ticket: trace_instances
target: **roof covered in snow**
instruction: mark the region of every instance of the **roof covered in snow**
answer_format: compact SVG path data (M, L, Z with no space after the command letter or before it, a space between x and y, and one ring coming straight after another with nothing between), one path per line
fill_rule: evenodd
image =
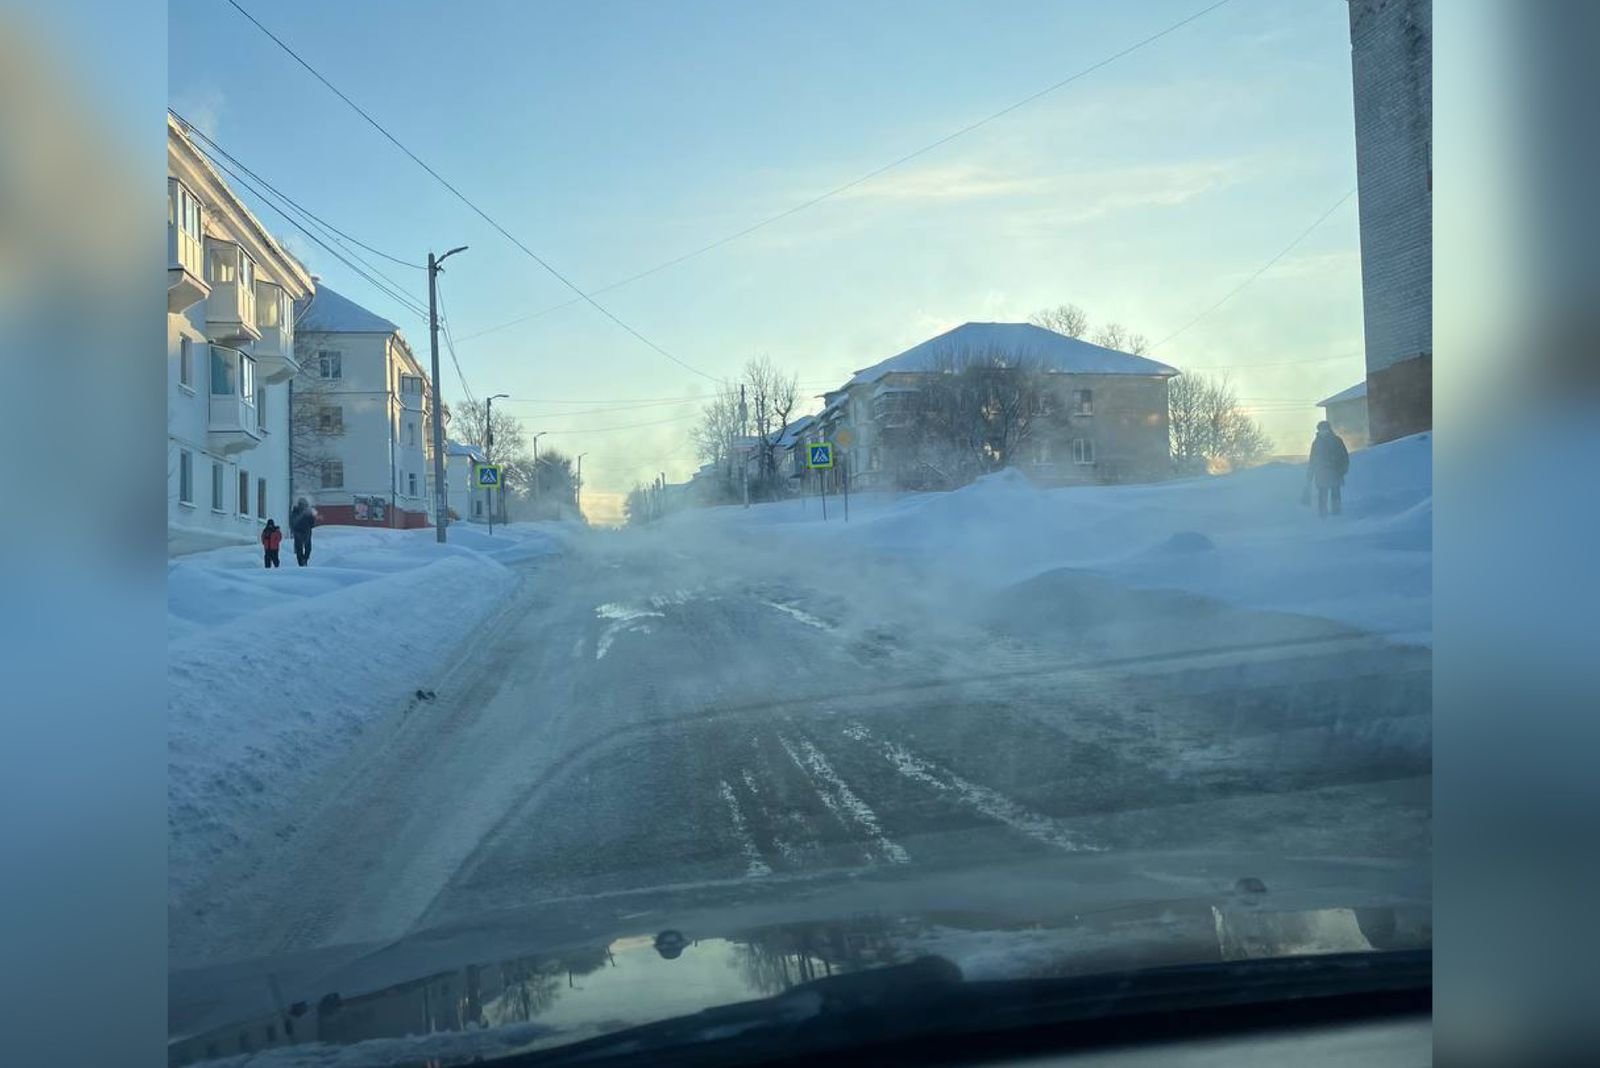
M302 332L387 333L399 332L396 324L357 304L318 281L312 297L296 304L296 328Z
M893 372L930 372L954 362L995 352L1014 359L1035 361L1052 373L1119 374L1150 376L1174 376L1178 370L1154 360L1099 346L1026 323L985 323L969 322L872 366L856 372L849 385L870 384Z
M788 424L780 433L777 439L777 446L786 448L793 447L801 434L817 421L814 415L806 415Z
M1330 405L1366 397L1367 384L1364 378L1361 382L1318 402L1318 407L1326 407Z
M449 440L447 444L447 456L463 456L471 458L478 462L486 462L483 452L478 446Z

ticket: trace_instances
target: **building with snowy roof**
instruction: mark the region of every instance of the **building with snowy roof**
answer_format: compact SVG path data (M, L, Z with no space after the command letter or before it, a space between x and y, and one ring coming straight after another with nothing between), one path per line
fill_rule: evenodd
M1364 380L1319 402L1318 406L1324 409L1324 417L1350 449L1362 448L1370 443L1369 421L1367 403L1367 382Z
M1178 370L1156 360L1096 345L1027 323L981 323L971 321L856 372L840 389L829 392L813 427L822 439L836 442L835 458L857 489L941 488L959 481L930 444L929 386L944 376L980 370L997 375L996 384L1024 374L1033 379L1027 413L987 410L978 416L992 428L976 434L982 467L1013 466L1047 485L1147 481L1170 477L1167 385ZM1025 433L1015 432L1017 419L1027 424Z
M293 383L293 458L296 495L311 499L323 523L419 528L433 523L431 429L433 389L411 347L395 324L317 281L312 294L296 306L296 345L300 370Z

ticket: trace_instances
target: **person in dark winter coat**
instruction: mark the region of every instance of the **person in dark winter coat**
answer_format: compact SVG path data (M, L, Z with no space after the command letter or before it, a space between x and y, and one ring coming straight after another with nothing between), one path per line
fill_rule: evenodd
M282 529L276 525L275 520L269 519L261 532L260 539L264 552L264 567L269 569L280 566L279 555L279 549L282 538Z
M297 564L302 567L307 565L311 552L311 533L316 524L316 514L314 509L306 498L301 497L291 511L289 522Z
M1339 515L1342 509L1342 485L1349 468L1349 452L1344 442L1332 429L1327 420L1318 423L1316 436L1310 451L1307 477L1308 489L1314 484L1316 492L1318 516L1326 516L1331 508L1332 514Z

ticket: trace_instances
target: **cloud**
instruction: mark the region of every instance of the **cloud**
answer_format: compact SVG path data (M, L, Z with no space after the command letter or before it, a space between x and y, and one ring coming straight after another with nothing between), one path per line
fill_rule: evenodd
M1244 159L1222 159L1122 166L1074 172L1060 176L1054 183L1050 204L1030 213L1026 220L1031 226L1067 226L1101 219L1144 208L1177 206L1243 181L1251 171Z
M1051 184L1048 178L1013 175L970 164L954 164L903 170L873 179L842 194L841 198L858 200L869 199L911 201L951 201L999 198L1049 193Z

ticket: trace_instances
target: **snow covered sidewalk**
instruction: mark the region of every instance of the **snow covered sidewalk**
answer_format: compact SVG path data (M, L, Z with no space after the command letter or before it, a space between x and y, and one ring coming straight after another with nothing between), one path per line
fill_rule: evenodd
M1275 463L1221 477L1194 478L1157 484L1040 489L1015 470L1002 471L955 492L899 495L870 494L852 498L850 524L840 522L841 501L829 499L829 523L822 523L816 500L680 513L668 520L690 532L699 524L715 524L735 532L760 527L768 537L793 537L796 555L824 560L841 551L908 560L993 590L1059 568L1081 568L1134 588L1175 590L1207 596L1239 607L1304 614L1349 624L1407 644L1432 644L1432 440L1422 434L1353 453L1342 516L1322 519L1300 503L1306 465Z
M299 569L285 546L286 567L267 571L256 548L225 548L169 561L168 737L169 741L169 875L171 892L178 897L246 832L285 815L302 784L343 754L366 724L398 707L447 663L465 637L512 595L519 580L507 563L558 552L565 532L552 524L498 527L492 539L478 527L453 526L447 546L437 545L433 529L400 531L327 526L316 531L311 566Z

